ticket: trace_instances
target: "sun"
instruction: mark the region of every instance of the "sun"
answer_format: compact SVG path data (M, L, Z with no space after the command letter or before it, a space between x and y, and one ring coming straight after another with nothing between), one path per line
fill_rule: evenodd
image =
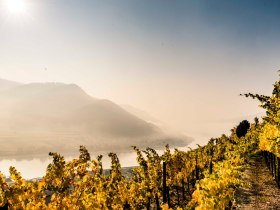
M26 4L25 0L5 0L6 6L9 12L13 14L18 15L24 13L26 9Z

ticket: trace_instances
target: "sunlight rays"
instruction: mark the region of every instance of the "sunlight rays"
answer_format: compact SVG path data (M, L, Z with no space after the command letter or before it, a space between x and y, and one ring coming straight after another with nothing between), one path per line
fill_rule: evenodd
M10 13L17 16L20 15L24 14L26 11L26 1L24 0L5 0L5 4L8 11Z

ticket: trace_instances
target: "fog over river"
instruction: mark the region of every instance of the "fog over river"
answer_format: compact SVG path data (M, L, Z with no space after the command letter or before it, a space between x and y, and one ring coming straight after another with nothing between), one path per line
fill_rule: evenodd
M52 158L46 155L45 156L35 157L30 156L18 157L10 157L6 159L4 158L0 159L0 171L7 177L9 177L9 167L12 166L16 168L21 174L24 179L30 179L42 177L45 175L47 166L52 162ZM119 159L122 167L137 166L136 156L136 152L130 151L132 152L127 152L117 153ZM103 156L102 162L103 164L103 168L106 169L110 168L111 161L106 152L101 152L99 153L91 153L91 158L94 159L100 154L104 155ZM78 158L79 154L65 155L65 160L68 161L74 158ZM188 150L188 147L180 147L179 150ZM188 146L195 148L195 141ZM164 150L157 150L158 154L163 154ZM175 149L171 149L172 153Z

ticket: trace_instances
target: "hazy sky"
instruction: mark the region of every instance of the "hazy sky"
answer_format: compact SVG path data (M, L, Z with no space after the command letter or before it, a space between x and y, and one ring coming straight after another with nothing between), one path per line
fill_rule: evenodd
M131 0L14 0L11 1L23 1L25 9L19 13L12 12L6 7L7 0L0 0L0 77L21 82L42 82L53 81L78 84L92 96L109 99L119 104L128 104L145 111L174 128L198 139L216 136L227 131L240 120L247 116L261 112L256 102L237 96L241 93L250 91L270 94L274 81L278 79L277 72L280 67L280 1L276 0Z

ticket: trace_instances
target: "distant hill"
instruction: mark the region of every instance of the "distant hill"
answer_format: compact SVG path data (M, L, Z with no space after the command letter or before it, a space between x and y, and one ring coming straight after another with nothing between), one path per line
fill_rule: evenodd
M152 116L148 113L144 111L130 105L124 104L122 106L121 104L122 108L123 108L129 112L142 119L148 122L152 123L156 125L160 125L163 123L159 121L159 120Z
M4 90L15 87L20 85L20 83L7 80L3 79L0 78L0 91L3 90Z
M168 143L174 146L186 146L192 139L183 136L177 137L168 135L154 124L145 121L130 113L111 101L98 99L91 97L78 86L74 84L52 83L39 83L23 84L7 82L6 88L0 91L0 141L1 145L0 152L1 156L34 154L47 153L50 151L67 152L77 151L79 145L85 145L92 151L112 151L129 150L132 145L143 147L149 146L158 148L163 146Z

